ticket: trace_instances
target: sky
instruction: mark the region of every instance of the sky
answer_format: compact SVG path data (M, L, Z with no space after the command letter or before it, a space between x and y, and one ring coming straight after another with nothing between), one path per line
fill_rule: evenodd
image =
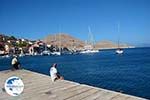
M49 34L60 33L58 32L66 33L83 40L87 40L88 36L88 28L89 26L94 37L95 41L109 40L114 42L118 42L118 37L122 43L135 44L150 44L150 0L0 0L0 33L8 35L12 35L21 38L26 38L35 40L36 39L42 39ZM118 29L118 24L119 26L119 32Z

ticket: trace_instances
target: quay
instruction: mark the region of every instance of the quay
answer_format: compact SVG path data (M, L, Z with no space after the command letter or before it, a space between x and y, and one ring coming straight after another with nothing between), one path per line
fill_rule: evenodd
M12 71L9 70L5 71L1 71L0 74L0 100L146 100L146 99L138 97L125 94L108 90L100 88L89 86L90 85L80 84L78 83L65 80L59 80L55 82L52 82L50 76L45 75L38 73L26 70L20 70ZM21 78L24 84L24 89L23 93L18 96L11 96L4 91L4 84L7 78L11 77L12 76L16 76Z

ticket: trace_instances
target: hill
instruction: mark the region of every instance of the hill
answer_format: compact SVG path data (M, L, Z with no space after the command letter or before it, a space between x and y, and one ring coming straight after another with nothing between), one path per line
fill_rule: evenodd
M115 43L107 40L102 40L104 41L100 41L95 44L95 48L98 49L111 49L118 48L118 44ZM119 47L122 48L130 48L133 47L126 44L120 44Z
M75 49L80 49L85 48L83 47L87 44L83 43L85 42L79 39L64 33L60 33L62 34L57 34L49 35L43 39L44 42L51 45L55 45L63 47L68 47L66 48L72 49L77 48ZM118 45L117 44L110 41L104 40L106 41L101 41L97 42L94 46L95 49L107 49L118 48ZM131 47L126 44L120 44L120 47L123 48L128 48Z
M51 45L55 45L63 47L66 47L70 49L77 48L79 49L84 47L84 45L85 45L83 41L77 38L76 38L64 33L58 33L60 34L49 35L43 39L44 42Z

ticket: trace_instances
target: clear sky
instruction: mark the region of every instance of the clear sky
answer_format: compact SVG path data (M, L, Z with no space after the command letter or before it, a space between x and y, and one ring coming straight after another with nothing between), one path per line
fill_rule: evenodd
M13 35L19 37L27 38L32 39L41 39L50 34L61 32L67 33L73 36L77 37L81 39L86 40L88 36L88 26L90 26L96 41L103 40L110 40L116 42L118 41L118 37L120 37L121 42L133 44L142 44L140 43L150 44L150 0L0 0L0 33L3 33L7 35ZM118 23L120 23L120 32L117 32Z

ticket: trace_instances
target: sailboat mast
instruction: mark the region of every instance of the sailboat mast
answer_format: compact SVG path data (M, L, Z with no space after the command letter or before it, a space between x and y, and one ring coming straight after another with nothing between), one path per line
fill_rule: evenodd
M61 54L61 35L60 26L59 29L59 51Z
M93 37L90 26L88 27L89 33L89 37L88 35L89 41L89 45L90 43L93 47L94 44Z
M59 52L61 52L61 33L59 31L59 42L60 40L59 45Z
M120 47L120 23L118 23L118 49L116 51L117 54L122 54L123 52L123 51Z
M118 23L118 48L120 48L120 23Z

